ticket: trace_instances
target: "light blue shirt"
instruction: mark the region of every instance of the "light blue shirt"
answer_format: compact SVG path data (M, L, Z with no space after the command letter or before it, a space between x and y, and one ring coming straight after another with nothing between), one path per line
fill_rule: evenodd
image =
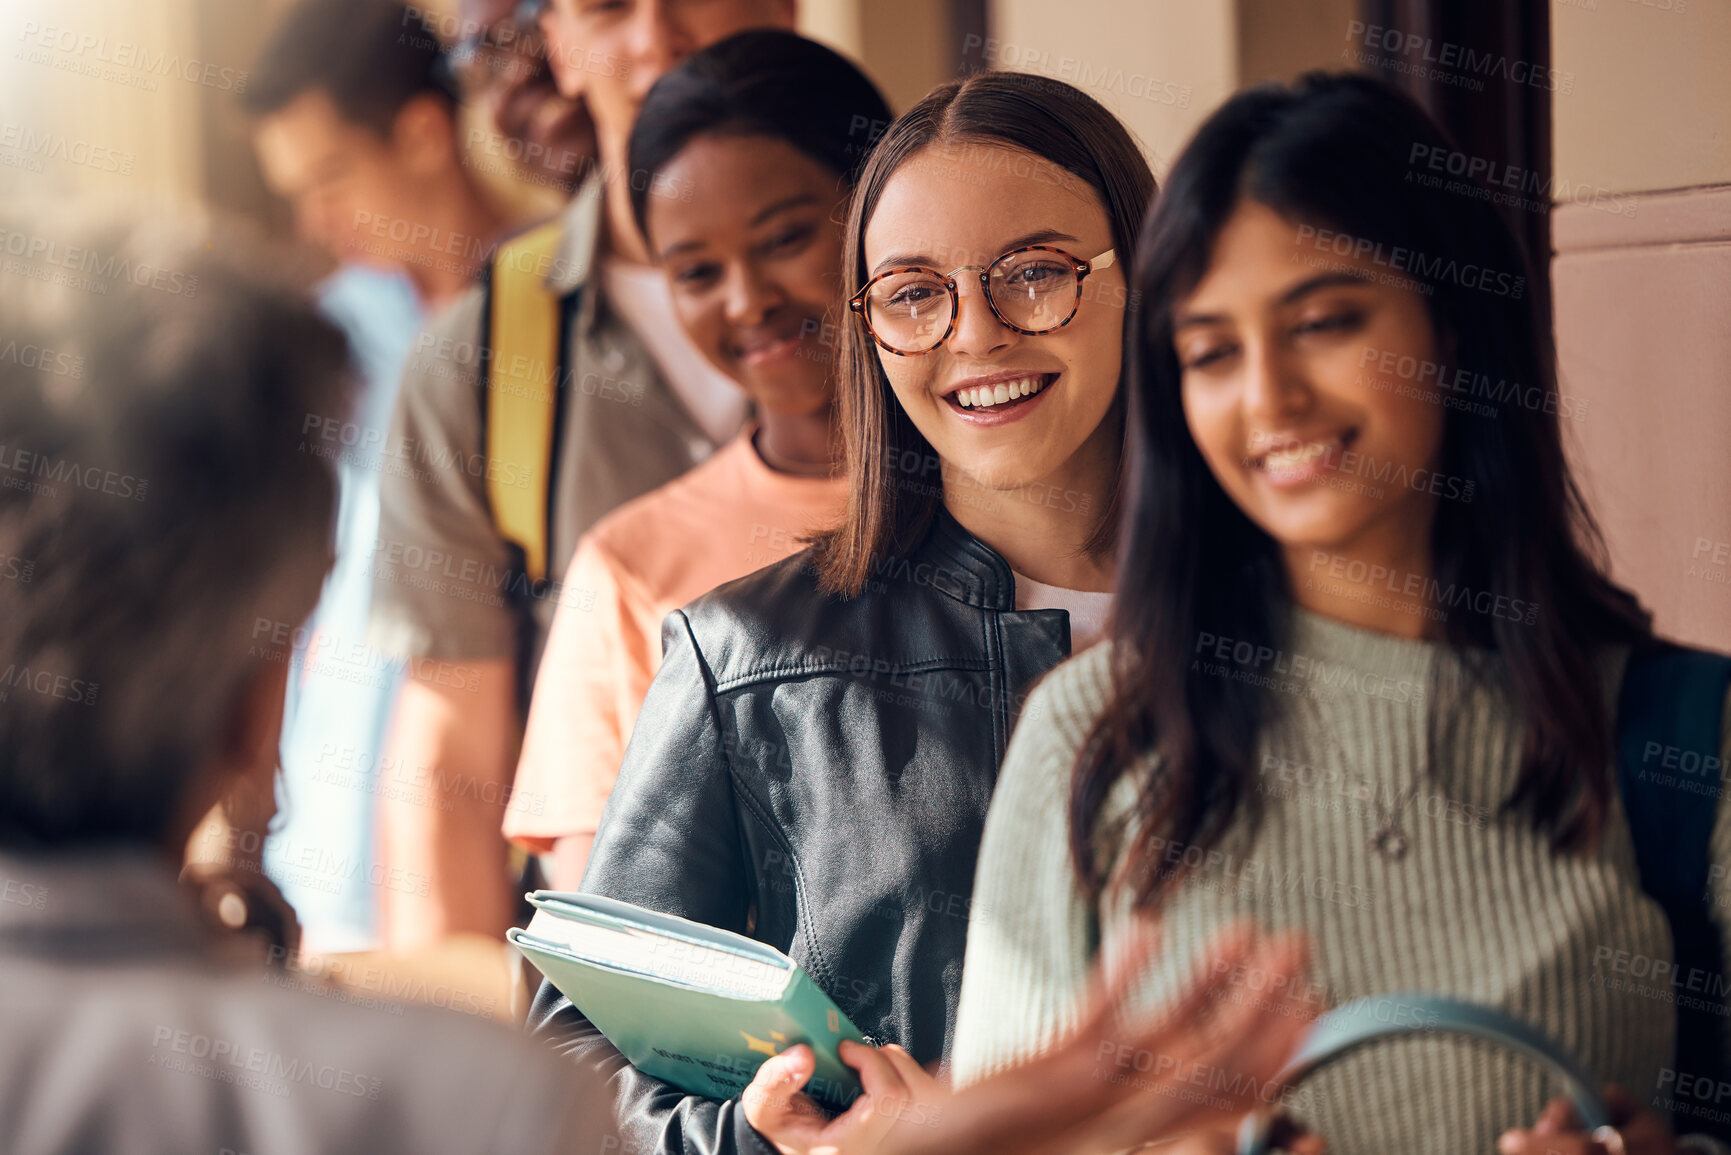
M319 286L320 308L347 333L360 381L355 411L345 422L340 414L309 415L303 433L305 450L334 460L340 485L334 565L310 620L292 633L293 652L280 751L279 815L264 845L264 868L297 911L308 948L321 953L371 949L376 946L377 866L372 835L375 798L401 778L382 765L387 731L403 668L365 643L372 592L372 557L378 536L380 476L403 363L423 322L423 310L407 277L359 265L346 265Z

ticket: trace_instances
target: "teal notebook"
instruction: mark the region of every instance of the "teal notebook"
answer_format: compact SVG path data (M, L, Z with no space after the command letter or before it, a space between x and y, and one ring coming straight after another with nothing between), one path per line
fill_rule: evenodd
M847 1107L861 1091L855 1072L840 1061L837 1044L843 1039L864 1042L861 1033L798 965L776 949L734 933L607 898L567 892L538 891L526 896L537 909L527 928L509 930L507 937L637 1068L693 1094L722 1099L738 1097L764 1059L800 1042L811 1045L817 1064L805 1092L834 1110Z

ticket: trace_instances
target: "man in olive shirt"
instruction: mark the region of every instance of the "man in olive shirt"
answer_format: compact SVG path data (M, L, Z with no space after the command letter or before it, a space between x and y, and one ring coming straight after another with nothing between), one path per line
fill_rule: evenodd
M517 568L519 554L497 527L489 501L488 470L498 479L501 464L486 459L480 346L488 306L482 289L473 290L420 335L407 365L388 446L394 462L383 478L380 538L374 560L373 642L410 663L377 783L380 866L431 881L424 894L407 889L381 891L381 928L387 948L412 948L460 931L499 935L512 919L514 895L501 828L506 806L534 806L535 798L509 794L524 712L546 631L561 600L581 603L585 591L563 587L564 572L577 539L601 515L683 472L737 432L745 414L743 396L688 343L632 221L624 153L635 113L652 82L691 52L750 27L793 26L796 0L621 0L602 6L582 0L554 0L539 16L549 62L563 94L584 99L595 123L600 162L563 216L564 235L544 278L547 291L562 298L565 339L544 582L529 582ZM463 677L442 676L460 664Z

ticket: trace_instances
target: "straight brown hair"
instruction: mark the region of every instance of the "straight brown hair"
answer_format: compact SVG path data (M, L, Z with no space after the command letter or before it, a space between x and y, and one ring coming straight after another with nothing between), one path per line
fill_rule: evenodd
M1068 84L1024 72L981 72L937 87L888 127L868 157L849 207L842 278L849 291L866 280L863 236L889 180L915 156L932 145L974 142L1023 150L1062 168L1095 190L1107 215L1117 253L1134 253L1145 211L1155 192L1155 180L1141 150L1126 128L1097 101ZM859 595L881 559L911 550L926 533L943 500L938 456L897 403L862 319L851 311L842 324L837 403L843 455L850 481L847 509L838 527L813 536L812 563L826 592L851 597ZM1117 483L1104 503L1087 549L1096 555L1114 549L1119 522ZM1122 386L1112 412L1122 413Z

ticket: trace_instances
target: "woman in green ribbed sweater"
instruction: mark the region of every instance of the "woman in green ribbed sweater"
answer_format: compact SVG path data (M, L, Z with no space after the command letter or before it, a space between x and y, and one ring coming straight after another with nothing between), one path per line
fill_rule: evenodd
M1425 158L1458 155L1416 104L1365 77L1320 77L1237 95L1207 121L1176 164L1142 235L1130 353L1132 477L1113 638L1056 669L1030 699L1010 748L986 825L952 1061L960 1084L1035 1052L1073 1022L1089 959L1126 932L1134 909L1159 917L1168 949L1145 994L1165 999L1210 931L1238 917L1307 932L1314 950L1309 1000L1320 1006L1414 988L1493 1006L1541 1029L1608 1086L1626 1150L1645 1155L1688 1149L1701 1118L1675 1115L1674 1007L1628 979L1671 955L1665 915L1643 894L1615 784L1613 714L1624 658L1652 634L1638 600L1605 577L1600 540L1565 464L1558 419L1585 416L1557 392L1547 326L1536 321L1521 251L1488 199L1448 177L1433 180ZM1425 1034L1361 1051L1313 1078L1290 1104L1333 1153L1602 1152L1551 1101L1556 1091L1532 1065L1482 1046ZM1731 821L1721 806L1711 845L1715 863L1731 863Z

